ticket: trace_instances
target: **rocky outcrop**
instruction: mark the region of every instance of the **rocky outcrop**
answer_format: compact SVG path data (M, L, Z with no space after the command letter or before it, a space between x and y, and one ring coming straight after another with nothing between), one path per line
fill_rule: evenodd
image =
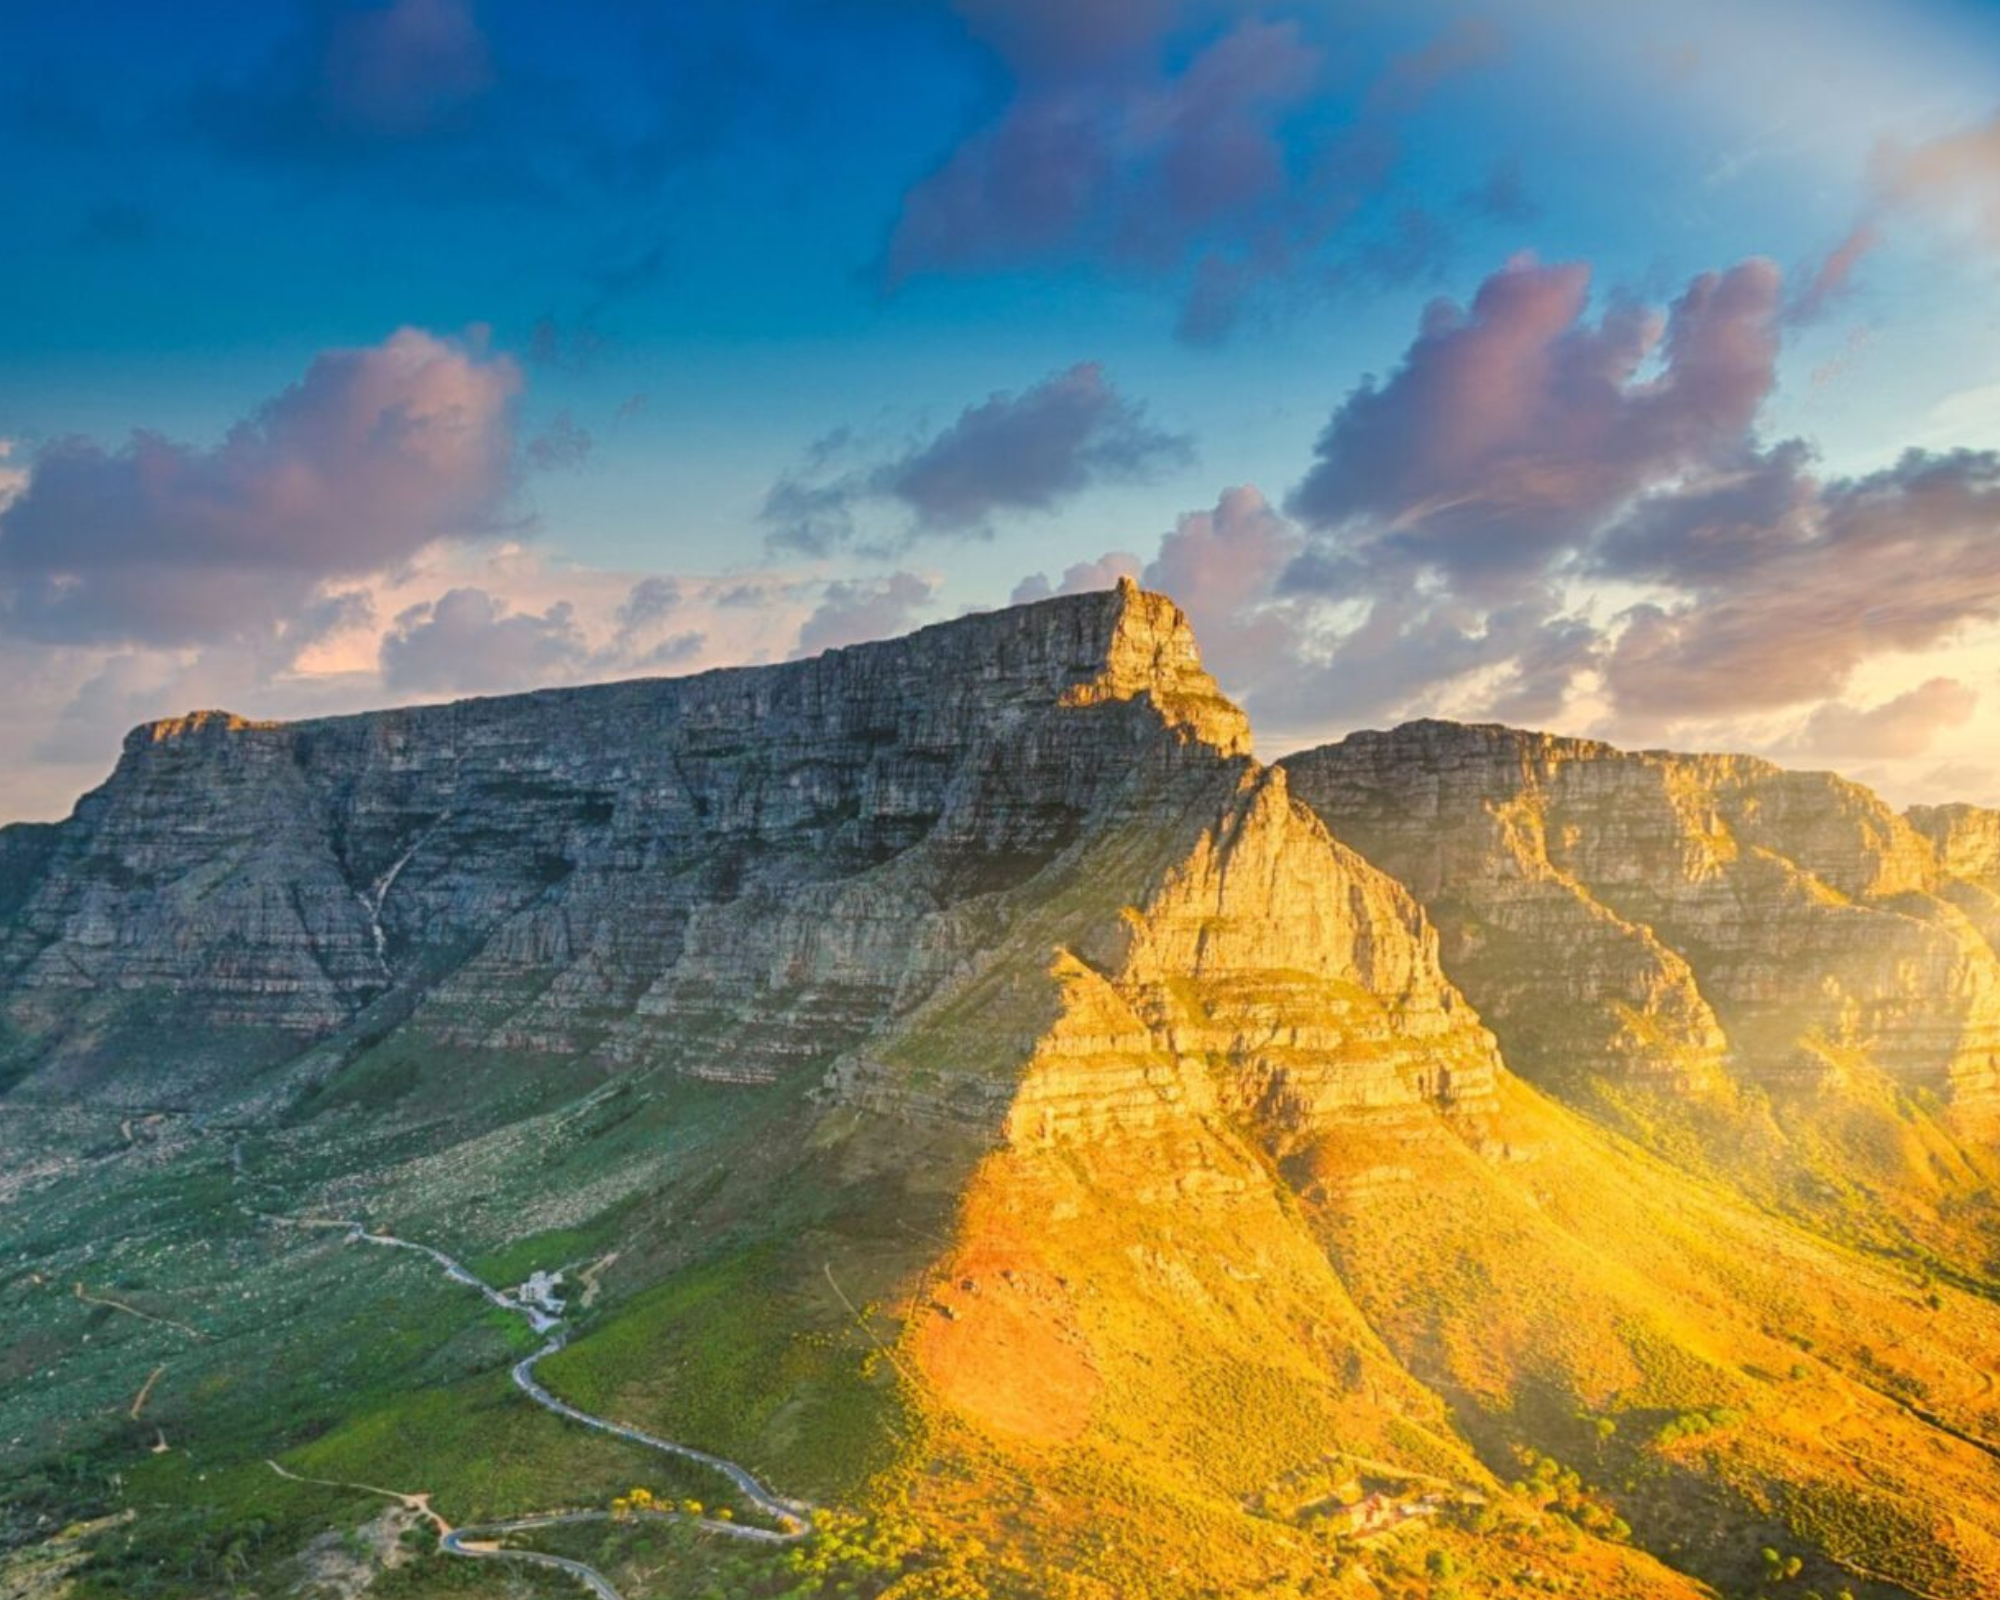
M1966 804L1912 807L1905 815L1911 826L1932 844L1942 876L1935 892L1966 914L1992 948L2000 951L2000 811Z
M1560 1085L1605 1077L1663 1080L1695 1091L1724 1081L1808 1088L1865 1068L1977 1110L2000 1102L2000 961L1958 902L1985 835L1973 826L1899 817L1868 790L1829 774L1791 772L1752 758L1621 751L1602 744L1495 727L1420 721L1387 733L1363 733L1285 761L1296 788L1336 832L1412 887L1442 929L1446 966L1496 1028L1515 1067Z
M1029 1147L1185 1135L1191 1121L1226 1119L1247 1130L1275 1158L1343 1122L1378 1121L1423 1137L1447 1114L1477 1115L1489 1104L1499 1063L1492 1039L1440 969L1436 936L1408 892L1330 837L1314 815L1290 796L1283 772L1234 760L1188 764L1132 794L1030 883L986 909L983 934L964 926L962 971L880 1039L841 1058L826 1081L835 1100L894 1117L954 1121Z
M1931 843L1939 866L1948 877L1984 885L2000 881L2000 811L1967 804L1950 804L1934 806L1914 806L1905 815L1912 828Z
M1359 1114L1404 1114L1417 1105L1472 1111L1490 1102L1498 1060L1491 1039L1440 970L1436 936L1407 891L1333 838L1291 795L1282 769L1247 776L1232 805L1121 925L1118 951L1102 965L1171 1058L1217 1067L1224 1104L1264 1129L1267 1141L1279 1148Z
M61 832L55 825L24 823L0 827L0 924L13 915L34 891L43 875Z

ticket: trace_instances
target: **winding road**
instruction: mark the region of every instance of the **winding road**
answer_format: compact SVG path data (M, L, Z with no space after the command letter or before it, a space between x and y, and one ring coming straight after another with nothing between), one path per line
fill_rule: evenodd
M554 1396L534 1375L535 1365L565 1347L570 1330L564 1319L489 1284L447 1253L425 1244L374 1231L357 1219L272 1216L268 1219L294 1226L345 1229L348 1241L412 1251L428 1258L454 1281L478 1291L490 1303L525 1320L534 1332L548 1336L541 1347L512 1367L512 1382L530 1399L548 1411L594 1430L709 1469L727 1479L745 1501L779 1525L769 1528L669 1512L633 1513L637 1516L689 1521L725 1537L773 1545L796 1543L812 1532L812 1505L779 1496L739 1463L584 1411ZM508 1547L495 1541L507 1535L551 1527L614 1520L611 1512L591 1510L556 1511L455 1529L429 1510L428 1497L377 1490L410 1504L419 1502L438 1527L440 1550L467 1558L512 1560L567 1572L601 1600L624 1600L600 1570L568 1557Z

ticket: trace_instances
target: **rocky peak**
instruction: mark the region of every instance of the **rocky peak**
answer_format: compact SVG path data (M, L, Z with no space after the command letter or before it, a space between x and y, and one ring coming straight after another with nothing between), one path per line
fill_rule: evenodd
M225 710L203 709L142 724L128 734L124 743L128 753L149 745L209 740L255 729L267 730L281 728L282 723L249 719Z
M1984 884L2000 879L2000 811L1964 803L1912 807L1904 815L1911 826L1934 846L1942 870L1950 876Z
M1144 591L1127 575L1111 593L1111 629L1102 670L1089 682L1070 689L1067 699L1074 704L1148 696L1174 724L1230 755L1249 754L1252 734L1246 716L1224 696L1202 666L1196 640L1185 613L1167 596Z

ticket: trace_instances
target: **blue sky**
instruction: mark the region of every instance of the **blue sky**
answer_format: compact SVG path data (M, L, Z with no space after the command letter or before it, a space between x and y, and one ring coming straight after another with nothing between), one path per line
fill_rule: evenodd
M1948 1L1244 5L1226 0L748 0L728 6L563 8L474 0L150 6L80 2L0 18L0 663L23 690L0 718L0 815L57 815L108 767L126 725L206 702L273 716L790 655L1133 569L1175 591L1271 750L1420 712L1502 717L1631 740L1724 743L1857 772L1903 797L2000 799L1987 750L2000 697L2000 470L1983 452L2000 443L2000 13ZM1862 594L1849 574L1936 575Z

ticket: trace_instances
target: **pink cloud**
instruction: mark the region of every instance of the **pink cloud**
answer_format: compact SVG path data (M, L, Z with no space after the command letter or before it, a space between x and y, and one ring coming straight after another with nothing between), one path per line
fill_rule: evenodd
M1002 266L1043 256L1102 252L1123 258L1173 261L1197 233L1226 215L1248 213L1285 187L1284 161L1276 139L1277 122L1312 87L1320 58L1294 24L1247 19L1198 52L1183 70L1169 75L1146 63L1111 77L1031 70L1013 104L909 192L887 248L884 267L891 285L928 271Z
M1919 205L1944 213L1965 215L1994 242L2000 242L2000 111L1984 122L1915 146L1885 144L1875 155L1874 170L1877 187L1890 203Z
M1819 483L1804 475L1810 456L1797 448L1777 475L1790 477L1779 522L1751 520L1719 548L1694 521L1689 542L1657 544L1634 573L1679 591L1679 598L1635 607L1605 660L1606 684L1622 708L1653 717L1698 716L1810 703L1838 692L1858 665L1883 653L1919 651L1944 642L1969 623L2000 620L2000 455L1992 452L1908 453L1893 467L1864 477ZM1664 505L1694 490L1661 492Z
M541 614L516 610L481 588L461 587L401 612L380 645L382 678L389 691L497 692L567 680L590 665L590 653L572 606L560 601Z
M1886 759L1907 759L1927 752L1939 732L1969 723L1979 701L1977 692L1955 678L1935 677L1904 693L1871 707L1857 708L1842 702L1829 702L1818 707L1808 719L1799 742L1806 749L1829 755Z
M1036 573L1016 584L1009 604L1027 604L1056 596L1093 592L1113 588L1124 577L1138 579L1144 567L1142 559L1128 552L1109 552L1093 561L1075 563L1065 569L1060 582L1052 585L1044 573Z
M961 0L959 10L1014 71L1013 97L907 192L882 254L883 278L892 290L923 274L1001 269L1048 261L1078 261L1171 283L1185 295L1179 331L1193 341L1218 339L1281 286L1298 278L1319 292L1353 280L1408 279L1434 269L1448 243L1442 222L1414 198L1397 208L1386 238L1345 236L1357 213L1386 189L1399 155L1396 130L1443 82L1491 60L1501 45L1489 24L1461 20L1387 66L1354 97L1350 118L1336 129L1308 129L1305 115L1321 98L1327 52L1308 33L1308 18L1269 18L1239 6L1205 9L1168 0L1147 4L1053 4L1046 0ZM1220 31L1204 36L1194 24L1227 18Z
M1641 307L1617 304L1589 322L1590 271L1581 264L1546 266L1522 259L1485 281L1469 308L1436 301L1395 374L1357 389L1335 413L1316 447L1317 461L1291 497L1290 510L1303 521L1384 556L1443 569L1457 582L1498 590L1536 578L1547 562L1652 483L1742 446L1758 411L1775 384L1780 276L1761 259L1696 278L1664 319ZM1656 376L1640 376L1654 357L1662 368Z
M522 377L512 360L415 329L403 329L379 345L323 353L299 382L267 402L212 447L185 445L142 431L115 450L86 439L57 440L36 452L26 486L0 514L0 613L17 632L50 640L174 644L262 634L309 601L324 581L376 572L442 538L486 534L500 525L516 469L513 417Z
M1876 221L1865 219L1853 228L1819 264L1787 308L1787 318L1796 323L1807 323L1815 320L1851 293L1854 275L1861 262L1878 248L1883 237Z

